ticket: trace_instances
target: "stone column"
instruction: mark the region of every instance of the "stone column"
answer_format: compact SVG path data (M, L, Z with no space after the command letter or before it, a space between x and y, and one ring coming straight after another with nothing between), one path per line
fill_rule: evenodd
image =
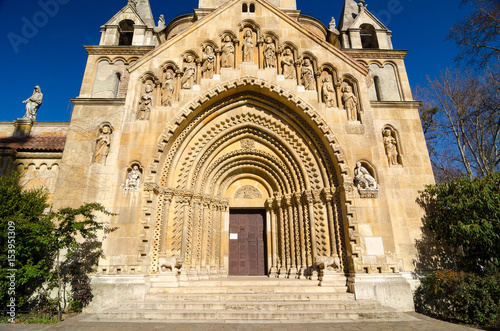
M240 43L238 39L234 39L233 41L234 49L234 63L233 68L236 69L237 67L237 63L239 55L239 43Z
M225 221L229 206L229 200L220 200L220 213L221 235L220 243L221 247L220 253L219 276L227 276L227 271L225 267L225 261L224 259L225 255L225 251L221 248L227 247L228 243L228 234L226 230L226 225ZM228 228L228 223L227 226Z
M208 278L208 273L207 264L209 257L210 252L213 246L212 235L212 220L210 210L210 199L203 198L202 205L202 223L203 227L201 239L203 244L201 254L201 263L200 276L203 278Z
M279 278L286 278L286 257L285 236L285 232L284 221L282 205L281 197L277 197L275 201L277 210L278 216L277 226L279 230L279 239L280 251L279 258L280 256L279 271Z
M263 49L262 46L264 42L263 38L261 37L262 38L257 41L258 51L258 68L260 69L264 69L263 59L264 59Z
M179 70L176 70L175 75L176 73L176 81L175 96L173 96L173 100L177 101L177 103L180 99L181 83L182 72L179 68Z
M164 206L163 209L163 218L160 231L160 256L165 255L166 255L167 239L167 232L169 217L169 213L170 205L172 201L173 197L173 193L174 194L172 190L167 190L163 195Z
M305 270L307 269L306 260L306 248L304 222L305 222L303 212L302 197L300 193L295 193L294 196L296 207L298 210L300 238L300 256L301 263L299 272L299 276L304 274Z
M340 78L335 84L336 97L337 101L337 106L339 109L343 109L342 98L341 85L342 81Z
M13 137L19 138L23 138L29 136L33 125L33 121L31 119L27 118L18 118L18 119L14 121L14 128Z
M309 213L309 220L311 241L312 259L317 255L316 242L315 220L314 205L314 200L313 195L311 191L306 191L305 194L305 198L307 205L307 206ZM309 265L313 265L314 261L309 261Z
M297 85L302 85L301 82L301 62L302 61L298 60L296 62L295 60L296 77L297 81Z
M289 234L288 238L290 250L290 256L291 260L289 262L287 259L287 264L288 262L290 267L289 272L289 278L294 278L297 274L296 251L295 243L294 228L294 218L292 202L292 195L285 195L285 202L288 209L288 218Z
M268 220L268 224L271 226L268 229L268 234L270 231L270 240L268 240L268 259L270 267L269 276L271 277L277 275L277 249L276 243L277 245L276 238L276 219L273 207L274 199L268 198L266 201L266 208Z
M197 68L195 82L195 84L199 85L201 81L201 72L202 60L200 59L196 59L198 60L195 60Z
M330 251L330 255L333 256L337 255L336 239L335 218L333 211L333 200L332 202L334 189L326 188L323 190L323 194L325 202L327 209L328 221L329 229Z

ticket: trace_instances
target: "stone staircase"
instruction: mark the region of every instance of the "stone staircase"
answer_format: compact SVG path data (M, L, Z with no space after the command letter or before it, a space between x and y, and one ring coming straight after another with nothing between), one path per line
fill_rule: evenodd
M282 279L263 277L229 277L224 279L210 280L182 281L176 284L162 283L161 278L151 280L151 286L143 302L123 300L119 307L108 309L89 317L86 321L115 321L152 320L158 322L203 322L226 323L246 321L261 322L343 322L355 320L372 319L388 321L400 321L409 319L408 315L387 307L382 307L377 301L356 300L353 293L348 293L344 276L337 285L319 286L319 281Z

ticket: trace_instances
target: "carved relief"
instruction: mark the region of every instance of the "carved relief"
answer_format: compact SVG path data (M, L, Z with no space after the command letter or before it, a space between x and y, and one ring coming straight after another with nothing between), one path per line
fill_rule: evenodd
M224 68L233 68L234 66L234 53L235 49L234 44L230 36L226 35L223 39L222 45L221 48L221 67Z
M332 82L332 77L327 73L323 78L322 92L323 102L324 102L326 107L330 108L335 106L335 99L336 97L335 90L334 86Z
M127 180L126 178L124 190L127 191L139 191L140 183L141 183L142 171L139 164L135 163L134 163L128 171Z
M255 141L253 139L249 138L245 138L245 139L240 140L240 145L242 149L255 149Z
M149 82L145 84L144 91L141 96L139 104L139 108L137 112L136 117L138 120L149 120L151 110L153 103L153 94L154 86L151 82L147 81Z
M362 197L377 197L373 195L378 191L378 185L373 175L363 166L361 162L357 162L356 167L354 171L355 178L355 183L358 189L358 191Z
M205 48L204 53L202 59L203 63L201 71L202 71L202 77L210 79L214 77L213 76L215 72L215 66L216 56L214 53L213 47L211 45L207 45Z
M175 77L175 73L170 69L166 72L165 76L165 80L163 84L162 91L162 106L172 106L172 103L174 99L175 87L175 83L174 79Z
M97 164L106 164L106 161L110 148L112 129L109 124L103 124L99 130L100 134L96 141L93 162Z
M399 164L398 160L398 156L397 141L394 136L394 134L392 130L388 128L386 128L383 132L383 139L385 152L388 159L388 162L390 166L397 165Z
M182 78L181 81L181 85L182 89L191 89L196 82L196 70L197 72L196 64L194 56L190 55L187 55L184 61L183 72Z
M253 186L247 185L245 185L237 190L234 195L234 198L245 199L253 199L262 198L262 194L259 189Z
M305 90L316 90L316 86L314 70L313 66L310 59L308 58L304 58L302 63L301 72L301 84L304 86Z
M263 53L264 57L264 68L275 68L276 66L276 47L274 42L272 38L268 36L265 39L264 49Z
M244 33L242 45L242 61L245 62L253 62L253 52L254 44L252 32L251 30L246 30Z
M290 48L288 47L286 48L285 48L283 52L283 56L281 60L282 72L285 79L296 79L295 61L294 60L293 54Z
M353 89L351 85L344 83L342 89L342 100L344 108L347 112L347 117L349 121L357 121L358 119L357 113L358 99L354 93L353 94Z

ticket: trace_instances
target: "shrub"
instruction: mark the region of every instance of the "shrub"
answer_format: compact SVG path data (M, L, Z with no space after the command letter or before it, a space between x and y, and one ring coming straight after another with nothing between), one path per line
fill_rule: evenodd
M420 286L415 293L415 305L418 312L445 320L469 324L475 324L489 326L500 326L500 280L498 275L494 275L480 276L474 273L458 272L447 270L441 270L428 275L422 280Z

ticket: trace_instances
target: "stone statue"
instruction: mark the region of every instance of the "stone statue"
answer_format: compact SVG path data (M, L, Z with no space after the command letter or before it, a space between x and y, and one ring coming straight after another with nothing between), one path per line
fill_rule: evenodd
M182 89L191 89L195 83L196 73L196 66L193 55L188 55L185 60L184 69L184 73L182 77L181 82Z
M164 28L165 26L165 19L163 14L161 14L159 18L158 25L159 28Z
M337 256L330 257L326 256L316 256L315 259L316 265L318 265L320 269L325 269L329 271L340 271L341 267L340 258Z
M221 67L224 68L233 68L234 64L234 54L235 48L230 36L226 35L222 44L221 51L222 49L221 60Z
M331 20L328 26L328 28L330 31L334 31L336 28L336 21L334 17L331 17Z
M243 47L243 62L253 62L253 50L254 44L251 30L246 30L244 34Z
M276 48L274 43L271 37L267 37L265 40L264 53L264 68L275 68L276 66Z
M392 134L391 130L387 129L383 131L383 139L385 151L387 156L389 165L397 165L398 163L397 141L393 136L392 138Z
M342 100L344 105L344 107L347 111L347 114L348 120L353 121L357 121L357 106L358 102L357 98L353 92L352 93L352 88L350 85L346 85L342 90L343 94L342 96Z
M283 74L285 79L294 79L296 78L296 74L294 64L294 60L292 52L290 48L285 48L284 52L284 56L282 57L281 62Z
M125 186L124 190L129 191L137 191L139 190L141 174L139 170L139 169L138 165L134 165L132 169L129 172L128 177L126 180Z
M202 77L205 78L209 78L209 79L213 78L215 67L216 56L215 55L212 46L208 45L207 45L205 49L205 51L202 58L203 59L202 72Z
M356 165L357 166L354 171L355 179L357 183L357 186L358 190L377 190L378 186L376 181L374 177L370 174L366 168L362 166L361 162L357 162Z
M29 119L34 122L36 120L37 112L43 101L43 94L42 94L39 86L38 85L34 87L34 90L32 96L26 100L25 100L21 103L26 104L26 112L23 118Z
M111 140L111 135L112 131L109 125L104 125L100 130L100 134L96 141L94 156L94 163L99 164L105 164L107 156L109 152Z
M144 93L142 94L139 106L139 109L137 113L137 119L140 120L149 120L150 113L153 99L153 96L152 92L153 90L153 86L147 83Z
M333 85L332 80L330 75L327 75L324 79L322 89L323 100L327 108L329 108L334 107L335 95L335 90Z
M172 106L172 102L174 94L175 88L175 86L173 76L174 76L172 72L167 72L165 78L165 82L163 83L162 92L162 106Z
M302 81L302 85L304 86L305 90L315 90L315 84L314 71L313 67L309 58L305 58L302 65L301 75Z

